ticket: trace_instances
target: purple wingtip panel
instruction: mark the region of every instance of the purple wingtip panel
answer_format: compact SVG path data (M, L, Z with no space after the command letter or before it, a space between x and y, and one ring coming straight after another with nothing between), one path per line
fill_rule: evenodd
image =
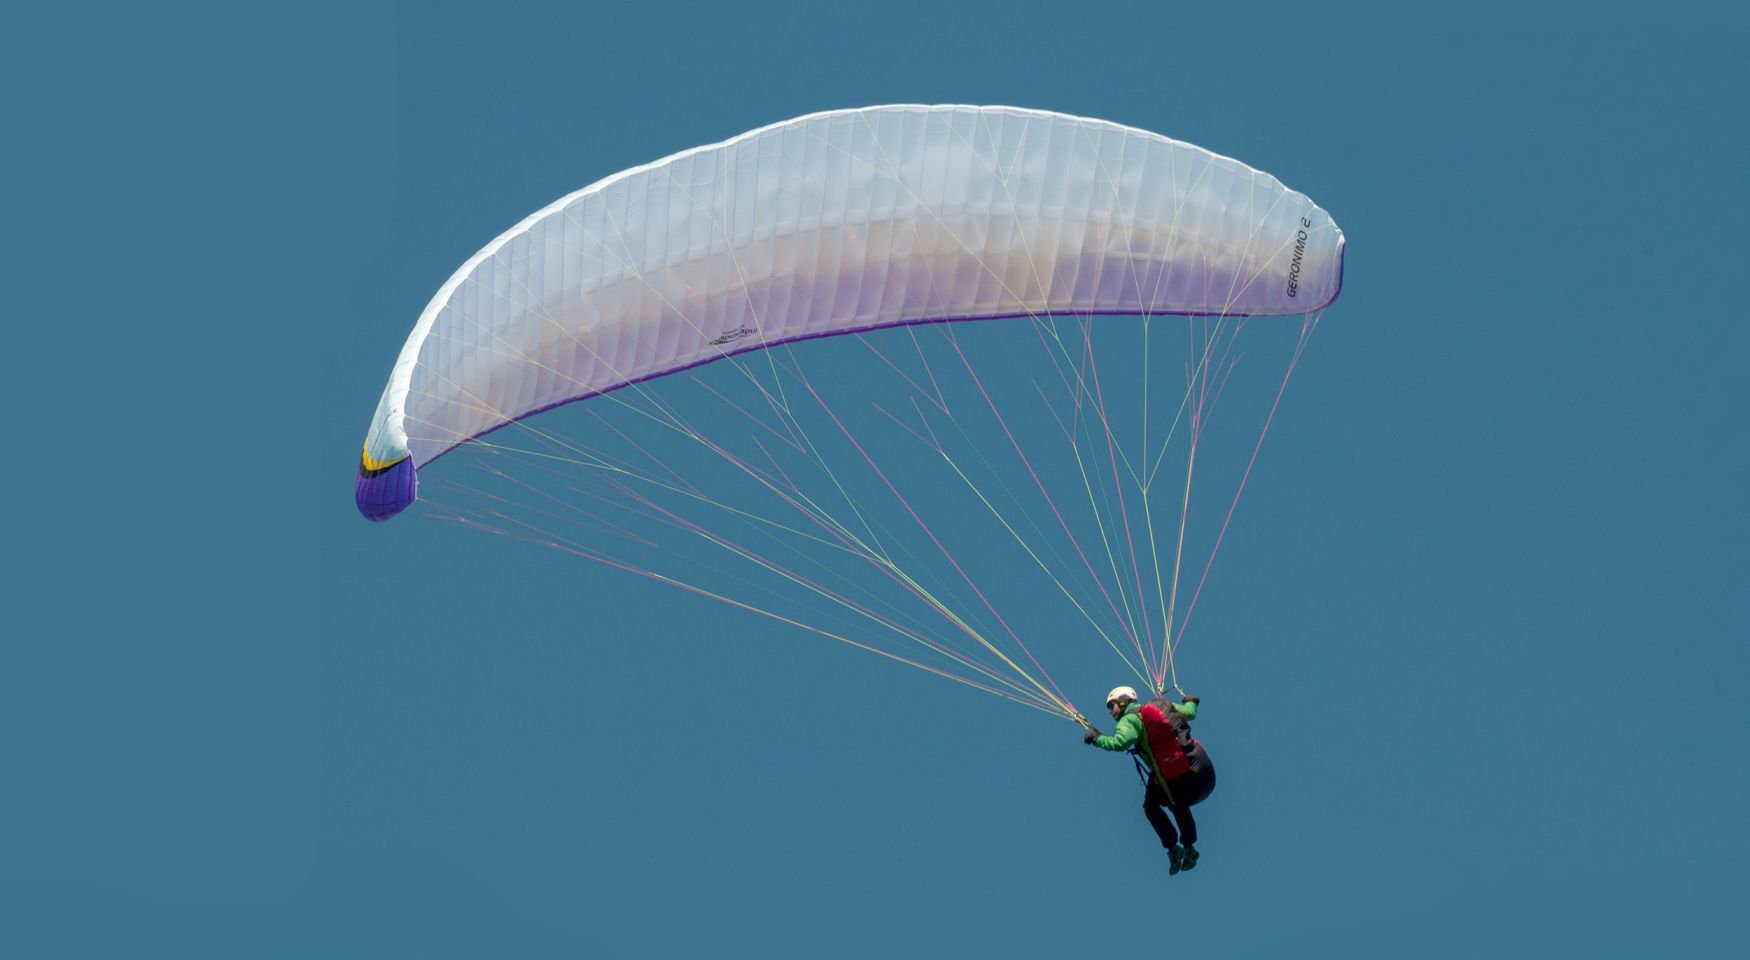
M355 490L356 503L362 515L372 521L384 521L398 514L416 499L416 472L411 458L407 457L383 470L373 471L365 469L361 463Z

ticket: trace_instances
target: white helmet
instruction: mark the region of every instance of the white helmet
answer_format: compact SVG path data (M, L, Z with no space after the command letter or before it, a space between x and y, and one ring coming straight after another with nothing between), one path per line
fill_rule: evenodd
M1108 695L1105 701L1108 705L1115 701L1122 699L1129 701L1135 701L1138 699L1137 694L1134 688L1126 685L1115 687Z

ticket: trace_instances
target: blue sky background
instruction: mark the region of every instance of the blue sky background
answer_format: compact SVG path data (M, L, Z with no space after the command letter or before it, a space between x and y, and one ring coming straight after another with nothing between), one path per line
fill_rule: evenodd
M1749 852L1741 691L1750 674L1744 294L1749 16L1712 5L1558 16L1526 4L1495 10L1136 4L1065 15L1060 4L812 4L339 8L270 15L223 8L21 15L2 43L9 116L13 443L8 534L13 571L0 684L0 954L19 957L984 956L1170 949L1200 956L1585 957L1732 954ZM1070 724L544 552L417 519L367 525L351 505L358 443L397 350L432 291L476 248L541 204L618 169L804 112L886 102L1009 103L1095 116L1163 132L1265 168L1331 211L1349 237L1347 284L1295 376L1200 612L1192 674L1222 786L1199 812L1206 857L1196 873L1168 880L1126 760L1084 749ZM1061 644L1049 664L1085 707L1123 676L1104 647Z

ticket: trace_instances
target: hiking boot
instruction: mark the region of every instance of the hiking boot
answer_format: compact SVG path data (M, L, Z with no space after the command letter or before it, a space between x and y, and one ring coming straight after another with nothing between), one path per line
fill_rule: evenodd
M1184 848L1175 844L1168 850L1169 858L1169 875L1175 875L1183 869L1183 862Z
M1180 857L1180 870L1184 871L1188 871L1194 868L1198 861L1200 854L1193 846L1188 844L1183 847L1183 851Z

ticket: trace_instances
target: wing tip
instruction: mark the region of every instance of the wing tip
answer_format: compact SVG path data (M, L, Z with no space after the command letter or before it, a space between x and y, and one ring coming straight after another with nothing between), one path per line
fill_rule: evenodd
M1338 298L1343 287L1346 249L1346 237L1339 231L1337 240L1336 259L1333 288L1329 296L1315 308L1313 312L1321 311L1333 304Z
M406 456L386 466L374 467L361 458L355 489L355 501L360 512L365 518L374 522L385 521L400 513L416 499L417 484L416 473L411 457Z

